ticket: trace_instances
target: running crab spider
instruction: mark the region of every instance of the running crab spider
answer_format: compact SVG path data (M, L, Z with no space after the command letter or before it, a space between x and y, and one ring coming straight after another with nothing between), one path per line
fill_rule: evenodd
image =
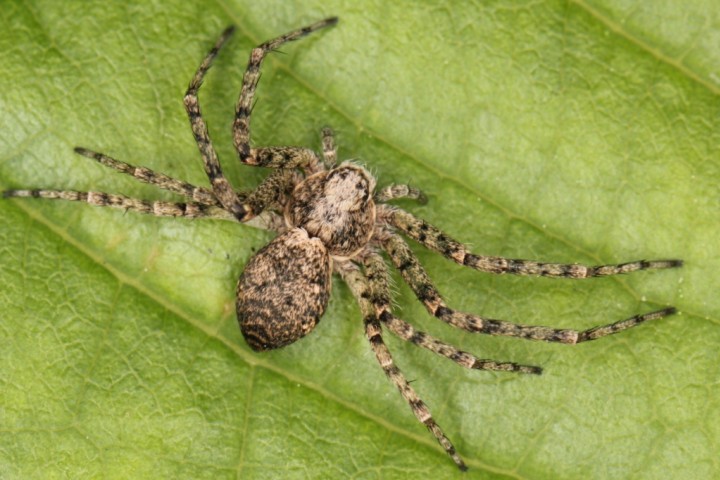
M359 304L368 341L385 374L394 383L418 420L425 425L460 469L465 471L466 465L394 361L382 337L383 329L469 369L541 374L541 367L478 358L417 329L392 313L388 267L379 252L383 251L431 315L453 326L469 332L572 344L598 339L675 313L673 306L581 331L518 324L457 311L446 304L402 236L409 238L463 266L490 273L580 279L628 273L643 270L681 267L681 260L637 261L614 265L589 266L538 262L472 254L468 248L428 223L387 202L403 197L425 202L423 193L406 185L391 185L376 190L376 179L363 167L351 161L338 162L332 130L323 129L321 155L303 147L252 147L250 143L250 117L263 59L278 47L338 22L332 17L275 38L252 49L232 123L234 144L242 164L273 169L272 173L252 192L236 192L224 175L199 107L198 90L218 51L233 33L233 27L227 28L199 66L183 100L211 188L199 187L143 167L136 167L79 146L75 152L136 179L183 196L186 202L147 201L110 193L39 189L4 191L3 197L28 197L76 201L160 216L219 219L246 222L260 215L266 227L276 231L279 235L250 259L237 284L237 315L244 338L254 351L276 349L295 342L313 330L323 314L330 297L331 275L336 272L346 281Z

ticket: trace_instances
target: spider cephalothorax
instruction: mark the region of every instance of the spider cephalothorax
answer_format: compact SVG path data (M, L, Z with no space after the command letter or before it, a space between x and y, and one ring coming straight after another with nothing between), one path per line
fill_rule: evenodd
M636 261L622 264L591 267L510 259L472 254L466 247L428 223L399 208L388 206L384 202L403 197L425 202L423 193L406 185L390 185L375 192L375 179L363 168L348 161L336 166L336 152L331 130L324 129L322 155L301 147L250 147L250 110L264 57L279 46L337 22L337 18L329 18L261 44L252 51L235 111L233 138L241 163L276 169L253 192L236 192L223 174L200 110L197 94L204 77L218 51L232 33L232 28L227 29L201 64L190 83L184 102L212 189L203 188L78 147L76 152L111 168L187 198L185 203L140 200L114 194L57 190L5 190L4 197L31 197L83 201L98 206L108 206L162 216L204 217L246 222L260 215L265 227L278 231L278 236L249 260L237 284L237 313L243 335L253 350L271 350L295 342L313 330L323 314L330 296L332 272L339 273L349 286L362 311L365 333L380 365L408 403L414 414L430 431L461 470L467 467L393 360L382 338L382 328L467 368L535 374L541 373L540 367L479 359L421 331L392 314L388 267L378 252L383 250L430 314L447 323L470 332L573 344L603 337L676 312L673 306L582 331L516 324L453 310L446 304L400 233L462 265L486 272L571 278L599 277L642 270L679 267L681 260Z
M355 257L365 248L373 234L376 215L375 203L372 197L375 181L365 169L351 163L344 163L338 167L314 174L296 186L284 212L288 227L296 227L305 229L311 237L319 238L327 248L331 255L338 259L349 259Z

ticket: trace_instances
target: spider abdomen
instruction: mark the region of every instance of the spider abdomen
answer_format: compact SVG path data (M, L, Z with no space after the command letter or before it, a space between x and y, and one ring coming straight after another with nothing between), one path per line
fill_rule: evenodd
M319 238L332 256L341 259L351 258L362 250L367 244L372 236L375 222L376 212L372 195L376 180L363 168L351 163L345 163L328 171L323 171L310 176L296 186L286 207L285 214L286 221L290 227L300 227L306 230L310 236Z
M252 349L258 351L274 349L293 343L313 330L325 310L330 295L332 264L327 250L319 239L309 237L305 229L295 228L279 236L253 256L246 266L237 284L237 315L241 330L246 341Z

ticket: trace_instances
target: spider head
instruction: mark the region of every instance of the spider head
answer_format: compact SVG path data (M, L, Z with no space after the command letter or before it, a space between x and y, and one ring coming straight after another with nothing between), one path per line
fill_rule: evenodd
M373 193L375 186L375 180L366 169L350 162L345 162L339 166L328 171L321 171L306 178L296 186L286 206L285 213L286 225L291 228L299 227L305 229L310 237L320 239L333 257L351 258L363 249L372 236L376 214Z
M346 212L353 212L367 208L368 203L372 196L375 186L375 179L364 168L349 162L344 163L328 172L325 177L323 183L323 195L328 204L334 205L338 210Z

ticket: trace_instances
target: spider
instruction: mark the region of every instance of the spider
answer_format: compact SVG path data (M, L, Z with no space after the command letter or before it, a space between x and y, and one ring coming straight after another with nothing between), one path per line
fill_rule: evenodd
M376 180L363 166L350 161L339 163L332 130L323 128L321 156L306 147L251 147L249 123L263 58L280 46L338 22L334 16L267 41L252 50L235 111L233 141L242 164L275 169L253 192L237 192L224 176L199 107L198 90L217 53L234 31L233 26L225 30L193 76L183 101L212 189L199 187L143 167L136 167L85 148L75 147L75 152L134 178L185 197L187 202L146 201L108 193L41 189L4 191L3 197L28 197L79 201L160 216L225 219L243 223L253 221L279 235L250 259L238 281L236 306L239 325L246 342L255 352L279 348L299 340L315 328L329 301L333 271L345 280L362 311L365 333L380 366L399 391L419 421L425 425L461 471L467 467L426 406L394 362L381 334L383 327L403 339L469 369L540 374L541 367L478 358L413 327L392 313L388 267L379 252L384 251L431 316L468 332L572 344L598 339L677 312L672 306L582 331L518 324L457 311L447 305L400 233L457 263L483 272L576 279L614 275L642 270L680 267L682 260L636 261L622 264L594 266L548 263L473 254L463 245L430 224L386 202L403 197L425 203L424 193L407 185L390 185L376 190Z

